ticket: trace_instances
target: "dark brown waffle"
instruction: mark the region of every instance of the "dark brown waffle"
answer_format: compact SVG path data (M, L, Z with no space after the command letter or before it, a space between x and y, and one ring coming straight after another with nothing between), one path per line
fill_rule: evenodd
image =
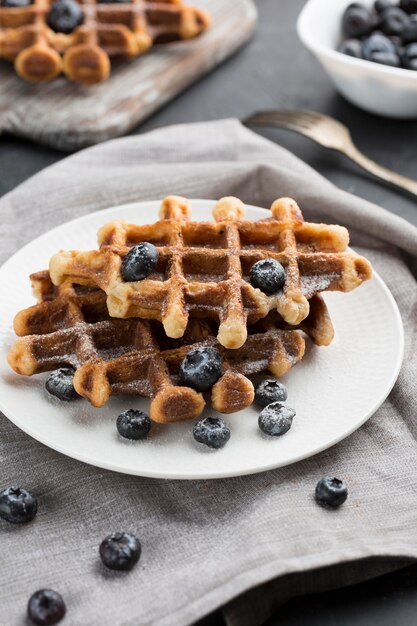
M267 371L280 378L303 357L305 344L302 336L295 331L281 330L271 326L250 336L244 347L238 350L227 350L218 344L209 323L202 320L192 320L182 339L171 339L166 336L160 323L134 319L125 320L110 318L107 311L105 293L96 288L79 287L66 283L59 287L52 286L48 272L41 272L31 277L39 304L22 311L15 317L15 332L20 336L8 353L9 364L18 374L31 375L68 365L76 369L74 384L77 392L98 407L104 405L111 395L120 394L142 395L151 399L150 415L154 421L169 422L194 418L201 414L204 404L203 396L192 389L178 385L178 371L182 361L191 348L199 346L215 346L222 352L225 373L212 388L212 404L215 409L224 413L235 412L251 404L254 396L253 384L246 376Z
M182 337L190 317L211 318L219 323L218 341L227 348L239 348L246 342L248 324L253 324L275 309L287 324L298 325L308 316L310 297L322 291L332 290L349 291L371 277L372 270L368 261L347 249L349 238L347 230L340 226L306 223L295 201L287 198L275 201L271 208L271 218L258 221L243 220L245 206L237 198L222 198L213 209L214 222L190 222L188 204L185 199L171 196L163 201L159 222L144 227L115 221L99 230L100 249L87 252L61 252L53 256L50 263L52 281L58 285L66 281L98 287L106 291L109 315L120 318L138 317L161 320L169 337ZM152 242L159 250L159 263L154 272L144 281L124 282L121 271L122 259L133 245L145 241ZM254 263L265 258L277 259L284 266L286 273L284 289L275 294L268 295L250 285L249 272Z
M34 0L30 6L19 8L11 8L0 5L0 57L14 62L17 74L26 80L38 82L51 80L63 72L70 80L89 85L100 82L108 77L110 70L110 57L121 56L132 58L141 54L157 43L196 37L209 27L210 21L206 13L199 9L182 4L182 0L132 0L126 3L101 3L96 0L78 0L84 14L84 22L69 34L55 32L47 25L47 16L53 0Z

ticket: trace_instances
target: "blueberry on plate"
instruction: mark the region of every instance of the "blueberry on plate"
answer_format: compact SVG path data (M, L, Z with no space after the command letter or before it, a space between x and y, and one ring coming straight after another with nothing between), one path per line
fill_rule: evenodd
M410 14L412 14L417 13L417 0L400 0L400 5L401 9Z
M31 2L31 0L1 0L0 2L0 6L8 8L20 8L28 6L30 6Z
M118 432L122 437L133 440L140 440L144 439L148 436L151 426L151 420L144 412L137 410L129 409L119 415L116 423Z
M28 605L28 615L30 619L34 624L42 626L51 626L57 624L65 616L66 608L63 598L58 592L48 589L43 589L34 593L29 600Z
M194 425L193 432L194 440L211 448L218 449L224 447L230 438L231 432L226 423L220 418L206 417L201 419Z
M179 374L181 383L200 392L208 390L219 379L223 372L223 360L219 350L213 347L197 347L190 350L182 362L180 367Z
M391 0L375 0L374 5L374 7L377 13L381 13L385 10L393 6L394 6L393 1Z
M375 20L368 8L362 5L355 3L347 7L342 18L342 28L344 35L348 38L357 38L369 34L375 24Z
M413 70L417 70L417 43L413 43L406 46L402 58L403 64L405 68Z
M292 421L296 414L295 410L278 402L273 402L265 407L260 414L258 420L258 424L260 429L264 434L275 437L284 435L285 433L289 431L292 425Z
M326 508L336 508L343 504L346 500L348 495L348 490L343 481L334 477L327 476L318 481L315 491L315 499L318 504Z
M73 368L67 367L69 368L60 368L50 373L46 381L45 386L46 390L52 395L63 401L70 401L76 399L78 396L73 385L73 381L75 373Z
M123 259L122 266L122 273L123 279L127 282L141 281L150 275L158 262L159 254L157 249L152 243L144 242L133 246Z
M284 267L277 261L273 259L265 259L255 263L250 270L250 281L252 285L267 294L272 294L277 292L284 286L286 277Z
M47 22L51 29L57 32L68 34L72 32L77 26L81 25L84 20L84 15L80 6L75 0L57 0L52 6L47 16Z
M131 570L138 562L141 554L141 544L138 538L132 534L123 532L117 532L107 536L100 544L99 551L100 557L104 565L110 569L114 570L125 571Z
M11 523L18 524L26 523L31 521L35 518L37 511L37 498L25 489L19 488L12 486L0 492L0 518L1 518Z
M396 35L401 36L404 30L410 22L409 16L402 10L398 7L390 7L381 14L381 18L379 26L382 31L387 35Z
M377 53L396 54L396 49L394 45L387 36L379 33L374 33L364 40L363 45L363 55L364 59L371 61L374 54Z
M362 42L358 39L346 39L338 46L337 50L342 53L356 58L362 58Z
M255 392L255 400L258 405L265 407L274 402L285 402L288 396L286 387L282 383L275 379L266 379L256 385Z

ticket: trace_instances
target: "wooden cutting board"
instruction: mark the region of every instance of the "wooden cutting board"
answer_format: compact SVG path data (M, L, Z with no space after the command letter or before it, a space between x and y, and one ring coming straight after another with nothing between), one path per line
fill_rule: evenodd
M25 82L17 77L10 63L0 62L0 132L5 131L65 150L72 150L103 141L126 133L195 80L223 61L249 39L255 27L257 14L253 0L189 0L195 5L206 9L214 20L211 29L195 40L156 46L147 54L132 61L118 61L113 63L113 70L110 79L91 88L71 83L63 77L48 83L34 85Z

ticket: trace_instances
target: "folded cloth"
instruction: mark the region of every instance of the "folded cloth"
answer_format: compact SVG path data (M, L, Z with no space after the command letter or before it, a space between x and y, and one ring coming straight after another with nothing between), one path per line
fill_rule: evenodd
M383 209L341 191L288 152L253 133L233 119L214 123L182 125L109 142L77 153L40 173L0 200L0 214L3 236L0 240L0 260L5 260L31 238L69 219L113 205L172 194L214 199L233 194L252 204L268 207L277 196L295 196L307 219L343 224L350 229L353 245L372 262L388 284L400 308L405 328L406 350L402 372L388 400L364 426L340 444L306 461L262 474L215 481L150 480L108 472L69 459L36 442L0 415L1 488L15 483L38 494L40 506L35 522L17 528L0 521L1 550L0 569L0 624L11 626L23 624L27 598L38 588L50 587L63 593L68 607L67 626L185 626L223 605L229 626L257 626L279 603L296 594L357 581L400 566L417 557L416 454L417 288L412 266L417 257L417 230L410 224ZM101 571L98 558L98 544L107 533L121 529L136 533L144 543L140 564L128 575ZM341 476L350 486L350 497L339 511L329 512L315 505L312 496L317 480L327 474Z

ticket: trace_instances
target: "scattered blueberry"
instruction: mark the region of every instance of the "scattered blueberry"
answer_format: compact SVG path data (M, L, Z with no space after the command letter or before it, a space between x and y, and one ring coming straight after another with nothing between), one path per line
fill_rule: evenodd
M52 395L63 401L70 401L76 399L78 395L75 390L73 384L73 380L75 372L74 368L61 368L50 373L46 381L45 386L46 390Z
M35 518L37 511L37 498L32 495L31 493L24 489L12 486L0 492L0 517L11 523L18 524L26 523L31 521Z
M412 14L417 13L417 0L400 0L400 7L406 12L410 14Z
M341 43L338 47L338 51L344 54L354 57L358 58L362 58L362 42L357 39L347 39Z
M283 435L290 430L294 416L296 415L295 411L291 408L278 402L273 402L265 407L260 414L258 420L259 429L265 434L274 437Z
M20 8L28 6L31 4L31 0L1 0L0 5L0 6L8 8Z
M265 259L255 263L250 270L250 281L252 285L267 294L271 294L275 293L284 286L286 277L284 267L277 261L273 259Z
M409 69L417 70L417 43L413 43L406 46L404 51L403 58L403 62L405 67Z
M128 439L137 440L145 439L148 435L151 427L151 420L143 411L138 410L128 409L118 416L116 424L119 434L123 437Z
M404 30L410 21L409 17L403 10L398 7L393 6L387 9L382 13L380 22L379 26L382 31L387 35L396 35L401 36Z
M65 604L61 595L55 591L48 589L44 589L38 591L32 595L28 603L28 616L34 624L42 626L51 626L58 623L65 616L66 610Z
M57 0L52 6L47 16L47 22L51 29L56 32L60 32L68 34L71 32L84 21L84 16L80 5L74 0Z
M376 0L374 3L374 7L377 13L381 13L385 10L393 6L394 6L392 0Z
M150 243L144 242L133 246L123 259L122 266L122 273L123 279L127 282L141 281L151 274L158 261L159 255L157 248Z
M318 504L326 508L336 508L343 504L346 500L348 495L348 490L345 484L340 480L334 477L325 476L317 483L315 491L315 499Z
M375 33L363 41L363 54L364 58L368 60L372 60L372 57L376 54L384 53L385 54L395 54L396 50L394 45L390 39L384 35L379 33Z
M116 532L106 537L100 545L99 550L101 560L105 566L113 570L130 570L138 563L141 553L141 544L138 538L131 534L123 532Z
M356 38L364 36L370 32L376 22L368 8L362 5L356 3L348 6L345 11L342 18L342 28L344 35L348 38Z
M229 441L231 433L229 428L223 420L219 418L206 417L199 420L195 425L193 429L193 433L194 439L198 442L206 445L211 448L218 449L222 448Z
M198 391L206 391L219 379L223 372L223 360L219 350L213 347L198 347L190 350L181 364L179 372L181 383Z
M255 389L255 400L258 405L265 407L274 402L285 402L288 396L286 387L282 383L275 379L266 379L258 384Z

